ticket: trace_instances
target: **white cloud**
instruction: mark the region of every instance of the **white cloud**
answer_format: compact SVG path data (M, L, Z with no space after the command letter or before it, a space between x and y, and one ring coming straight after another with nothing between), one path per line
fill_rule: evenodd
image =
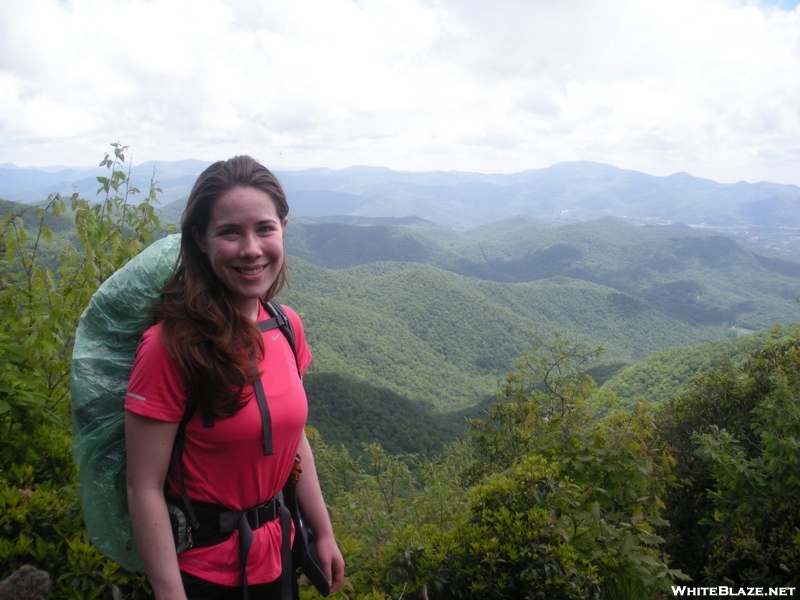
M112 140L129 144L136 160L194 158L214 159L248 151L276 168L370 164L418 170L447 169L512 172L565 160L595 160L660 175L683 171L724 181L761 179L800 183L800 9L794 4L766 5L734 0L608 1L427 0L70 0L0 1L0 162L35 164L94 163Z

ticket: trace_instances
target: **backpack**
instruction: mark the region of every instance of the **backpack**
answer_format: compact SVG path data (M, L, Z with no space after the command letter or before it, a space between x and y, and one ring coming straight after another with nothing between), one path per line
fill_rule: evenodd
M180 236L172 235L155 242L105 281L95 293L80 319L76 334L71 367L70 384L72 402L73 454L79 470L80 496L87 530L96 549L130 571L145 571L135 544L127 507L123 402L134 357L144 331L154 323L153 315L160 296L159 291L172 272L179 255Z
M154 243L116 272L98 288L79 320L73 352L70 385L72 401L73 453L79 471L80 497L87 530L94 545L101 553L130 571L145 571L135 544L127 504L123 405L130 372L142 334L154 323L153 315L160 297L160 290L171 274L178 259L180 247L180 235L170 235ZM296 357L296 350L290 321L277 303L269 302L265 307L272 318L271 328L279 328L286 337Z

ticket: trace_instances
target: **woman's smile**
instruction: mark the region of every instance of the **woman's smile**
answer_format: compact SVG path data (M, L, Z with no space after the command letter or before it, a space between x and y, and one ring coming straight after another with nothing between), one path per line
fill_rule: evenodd
M263 271L266 267L266 265L258 267L240 267L234 269L245 275L257 275Z

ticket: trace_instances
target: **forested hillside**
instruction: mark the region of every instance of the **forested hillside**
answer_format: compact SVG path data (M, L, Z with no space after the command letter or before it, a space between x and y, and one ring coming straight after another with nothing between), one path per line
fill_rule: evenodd
M557 330L573 340L606 348L602 362L619 365L634 363L659 350L721 339L800 320L800 263L760 254L729 238L678 228L639 228L615 219L555 227L521 218L463 234L422 224L410 226L358 226L333 223L291 223L287 237L293 286L282 298L303 313L316 356L314 372L346 373L415 400L423 400L445 410L468 405L494 391L497 379L503 376L526 343L528 333L547 334Z
M524 284L503 284L479 281L421 265L391 265L386 273L367 276L359 268L355 273L326 270L295 259L291 261L292 289L280 298L301 311L315 357L312 371L346 373L393 390L412 399L423 400L445 410L472 404L479 398L495 391L497 379L502 377L526 343L528 332L543 334L557 331L588 344L605 346L609 360L630 363L664 347L695 343L711 337L724 337L728 331L725 326L694 326L612 289L579 280L555 278ZM631 312L627 305L632 303L639 308Z
M336 446L344 446L352 456L363 455L363 444L379 444L392 455L413 454L420 456L433 456L442 452L446 446L463 436L469 419L482 417L495 398L489 395L478 405L461 411L442 413L419 402L415 402L385 388L336 373L310 373L303 379L309 403L309 424L317 430L323 439Z
M534 220L516 219L460 234L432 227L361 227L339 224L295 224L291 229L288 241L290 253L321 266L338 269L382 261L414 262L430 265L459 274L484 280L514 283L527 282L560 276L597 283L637 297L692 324L727 324L752 329L760 329L796 316L791 301L799 294L800 263L759 253L730 238L677 227L637 227L616 219L606 218L601 220L555 227Z
M660 404L672 398L684 395L697 375L713 368L732 369L738 368L756 349L770 342L800 331L800 322L783 326L777 326L749 336L699 344L694 346L671 348L657 352L638 362L623 369L602 384L602 389L613 392L623 407L629 408L637 402L644 401L655 404Z

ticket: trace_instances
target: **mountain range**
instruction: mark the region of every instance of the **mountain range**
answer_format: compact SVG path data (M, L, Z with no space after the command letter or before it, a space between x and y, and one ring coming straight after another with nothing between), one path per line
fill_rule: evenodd
M460 172L405 172L375 167L353 167L337 170L323 168L277 172L287 190L293 216L367 224L425 221L460 231L521 215L534 217L551 224L572 223L613 216L638 225L670 225L679 224L728 234L766 246L785 249L800 255L800 186L764 182L723 184L682 173L660 177L593 162L570 162L513 174L487 174ZM87 199L95 194L97 177L106 169L48 168L24 168L0 164L0 199L28 202L42 201L51 193L71 194L76 188ZM160 197L168 220L178 219L193 182L208 162L188 160L169 162L151 161L131 168L131 180L137 188L145 190L153 176L162 190Z

